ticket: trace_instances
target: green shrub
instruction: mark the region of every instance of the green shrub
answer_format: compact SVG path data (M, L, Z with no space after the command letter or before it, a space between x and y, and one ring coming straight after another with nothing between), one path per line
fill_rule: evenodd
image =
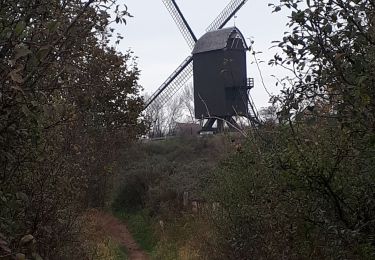
M360 141L353 143L352 138L344 133L337 127L322 122L318 125L299 126L298 135L281 126L259 132L262 138L249 141L242 151L224 162L219 168L212 186L211 200L220 203L220 211L213 217L218 233L216 249L224 254L230 259L243 259L254 258L281 259L284 255L289 259L367 259L374 257L373 235L375 228L374 180L373 157L367 157L370 147L364 150Z
M130 178L126 180L126 184L120 189L114 200L112 204L112 209L115 211L120 211L125 209L128 211L133 211L141 208L144 204L146 189L145 185L140 179L133 177L135 178Z
M218 159L226 155L228 150L228 145L223 137L216 137L214 138L180 138L137 144L124 150L116 170L118 174L116 190L113 200L113 207L117 210L130 210L142 206L150 210L152 215L177 215L182 208L182 196L184 192L189 192L191 197L199 199L203 199L203 194L212 173L211 170L217 165Z

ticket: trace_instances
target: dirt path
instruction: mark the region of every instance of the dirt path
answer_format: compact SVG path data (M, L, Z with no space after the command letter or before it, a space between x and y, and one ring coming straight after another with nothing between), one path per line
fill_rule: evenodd
M146 253L142 250L132 236L125 224L115 217L108 213L96 211L95 213L97 222L109 236L126 248L129 256L130 260L148 260L150 259Z

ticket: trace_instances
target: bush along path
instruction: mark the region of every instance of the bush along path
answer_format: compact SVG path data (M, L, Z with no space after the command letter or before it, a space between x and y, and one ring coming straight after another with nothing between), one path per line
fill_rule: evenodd
M127 249L127 253L130 260L146 260L150 259L148 255L142 250L129 231L127 227L123 222L112 215L108 213L98 211L95 213L98 225L101 225L102 229L105 230L112 239Z

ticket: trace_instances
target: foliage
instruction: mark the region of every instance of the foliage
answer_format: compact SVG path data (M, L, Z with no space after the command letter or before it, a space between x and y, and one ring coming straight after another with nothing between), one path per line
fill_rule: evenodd
M126 185L120 188L117 195L112 204L112 209L116 212L121 212L124 208L129 212L137 211L143 207L145 198L144 197L146 192L146 188L143 182L136 176L129 176L126 181Z
M367 168L373 161L364 161L353 146L345 141L344 136L340 136L340 127L329 124L322 124L300 126L298 137L304 141L297 145L294 140L295 136L287 127L280 126L266 129L259 133L262 137L251 142L239 153L226 161L218 173L212 186L212 200L220 203L221 210L214 219L219 233L217 249L231 259L265 258L274 259L286 258L292 259L371 259L374 253L373 240L375 207L373 207L374 185L373 170Z
M288 24L292 31L286 34L281 42L277 42L279 47L283 50L284 55L276 55L270 63L283 66L292 71L295 75L295 79L290 79L293 85L284 89L283 94L279 99L283 105L282 117L288 118L291 112L313 111L316 106L323 103L327 114L339 120L343 126L363 134L374 128L374 93L373 89L374 75L375 40L374 27L374 2L369 0L353 1L331 0L323 1L319 0L307 1L295 0L282 0L279 6L274 7L276 11L284 7L292 10L291 18Z
M1 254L7 254L11 257L20 250L30 257L31 253L24 251L18 242L24 235L33 235L36 242L35 250L43 257L65 259L71 259L77 252L73 251L72 245L79 230L77 216L82 209L89 206L104 206L109 194L107 190L111 187L112 171L116 158L116 150L144 131L144 124L138 119L143 106L137 83L139 72L130 52L125 54L118 53L109 44L113 30L109 27L112 22L109 13L110 8L117 10L115 20L123 21L128 13L117 8L114 1L100 0L90 0L86 2L71 0L63 1L45 0L31 1L19 0L17 1L0 1L0 199L0 232L8 243L8 248L0 249Z
M151 214L168 216L178 212L181 207L182 196L184 192L189 192L191 198L202 199L205 189L211 174L211 170L216 166L219 159L227 155L231 148L231 146L226 138L214 137L212 138L175 138L164 140L135 144L122 152L121 159L115 170L118 174L116 181L117 185L115 188L114 201L112 205L115 210L124 210L128 212L141 208L146 208L150 210Z
M278 108L278 124L271 122L259 129L253 130L245 148L223 164L213 183L211 199L220 203L222 210L212 218L217 225L216 250L229 259L373 259L375 255L374 241L375 221L374 139L375 135L374 56L374 1L308 0L281 0L279 5L273 5L276 12L283 8L292 9L289 24L291 30L281 42L276 42L284 54L277 54L270 63L282 66L294 73L294 78L289 77L282 81L284 88L281 95L272 98Z

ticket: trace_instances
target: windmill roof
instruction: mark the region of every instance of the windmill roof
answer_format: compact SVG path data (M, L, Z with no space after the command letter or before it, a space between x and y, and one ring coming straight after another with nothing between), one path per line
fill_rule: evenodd
M231 28L226 28L213 31L210 31L206 33L197 41L193 50L192 53L193 54L223 49L227 47L228 40L231 38L234 38L238 37L242 38L244 44L246 45L246 42L241 32L235 27L229 27ZM245 49L248 46L244 46Z

